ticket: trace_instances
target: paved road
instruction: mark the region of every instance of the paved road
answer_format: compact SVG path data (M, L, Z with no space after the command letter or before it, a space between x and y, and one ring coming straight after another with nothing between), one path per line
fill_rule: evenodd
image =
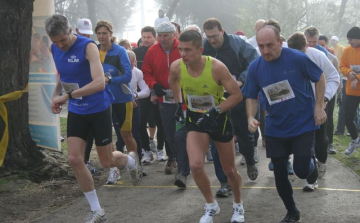
M174 175L164 175L163 171L165 163L155 162L144 167L149 176L143 178L141 186L133 187L128 182L129 176L127 172L118 184L113 186L104 185L97 190L100 201L105 210L110 223L140 223L144 222L155 223L188 223L198 222L203 212L204 200L191 177L189 176L187 190L180 190L173 186ZM319 188L314 192L302 192L303 181L294 176L289 176L294 187L294 196L301 214L302 222L317 223L336 223L341 222L360 223L360 184L358 176L333 158L328 158L327 172L323 179L319 179ZM283 204L279 197L275 188L273 173L267 170L268 159L265 158L265 152L264 148L258 148L262 159L258 165L260 170L259 176L256 181L250 181L247 176L245 166L237 166L243 178L243 188L242 192L245 211L245 219L247 223L254 222L279 222L286 214ZM89 207L84 197L50 214L33 221L37 223L83 222L89 212ZM221 209L220 215L214 218L214 223L229 222L232 214L232 195L228 198L217 199ZM218 188L219 184L214 173L214 169L212 163L207 163L205 167L213 186L213 193ZM241 157L236 157L238 164Z

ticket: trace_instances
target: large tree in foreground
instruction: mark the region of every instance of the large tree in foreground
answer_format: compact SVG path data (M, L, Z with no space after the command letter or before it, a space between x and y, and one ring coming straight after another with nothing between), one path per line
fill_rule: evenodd
M33 0L0 0L0 84L0 96L8 94L12 92L25 89L28 83L29 73L29 60L31 40L32 17L33 7ZM43 164L43 155L32 140L30 134L28 124L28 93L24 93L20 99L5 103L8 115L8 123L9 141L6 156L4 161L3 168L10 169L26 169ZM5 132L5 120L0 117L0 141Z

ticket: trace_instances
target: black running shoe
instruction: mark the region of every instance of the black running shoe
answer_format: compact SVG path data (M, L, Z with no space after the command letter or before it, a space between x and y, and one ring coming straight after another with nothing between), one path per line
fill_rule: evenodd
M296 211L288 212L284 219L279 223L292 223L299 222L300 220L300 213L297 209Z

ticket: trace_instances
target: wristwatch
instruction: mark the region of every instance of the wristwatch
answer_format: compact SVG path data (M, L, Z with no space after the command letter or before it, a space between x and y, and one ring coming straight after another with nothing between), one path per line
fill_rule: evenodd
M73 99L72 94L73 90L72 90L68 92L67 92L69 99Z
M220 107L215 107L215 110L218 115L221 114L222 110Z
M112 78L112 76L108 76L107 77L109 80L109 82L107 83L111 84Z
M325 103L329 102L329 99L327 97L324 97L324 102L327 102Z

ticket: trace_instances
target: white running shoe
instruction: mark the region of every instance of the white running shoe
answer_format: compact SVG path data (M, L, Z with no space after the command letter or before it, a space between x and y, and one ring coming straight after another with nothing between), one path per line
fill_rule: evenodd
M303 188L304 191L311 192L318 188L318 183L316 180L314 184L312 184L306 183Z
M346 155L348 155L352 154L355 150L355 149L360 147L360 143L358 138L357 141L355 140L352 141L348 147L345 152Z
M155 139L149 139L150 148L152 152L156 152L157 148L157 146L154 140Z
M233 214L231 219L231 223L240 223L245 221L244 218L244 213L243 202L241 202L240 205L237 205L233 203Z
M255 163L258 163L260 161L260 157L258 152L258 148L256 147L254 147L254 159Z
M216 200L215 199L214 203L210 204L205 204L205 208L204 206L205 211L199 223L213 223L213 216L218 214L220 213L220 209Z
M143 157L142 156L142 160L141 162L145 164L150 164L152 160L153 161L154 160L153 155L154 154L150 151L145 151L145 153Z
M157 153L157 160L160 161L166 161L166 156L165 158L164 151L162 150L157 150L156 155Z
M105 215L104 209L103 209L99 211L92 211L89 215L86 220L86 223L103 223L107 222L107 219Z
M318 169L318 177L321 178L325 175L326 171L326 164L323 163L319 161L318 163L317 161Z
M243 155L240 161L240 165L246 165L246 160L244 156L245 155Z
M140 165L138 156L133 152L129 152L131 153L127 154L135 160L135 168L132 170L129 169L130 177L130 181L133 186L139 185L142 179L142 170L141 165Z
M120 172L118 168L115 169L117 170L113 169L115 170L110 169L109 175L107 179L106 184L116 184L119 179L120 181L121 176L120 178Z

